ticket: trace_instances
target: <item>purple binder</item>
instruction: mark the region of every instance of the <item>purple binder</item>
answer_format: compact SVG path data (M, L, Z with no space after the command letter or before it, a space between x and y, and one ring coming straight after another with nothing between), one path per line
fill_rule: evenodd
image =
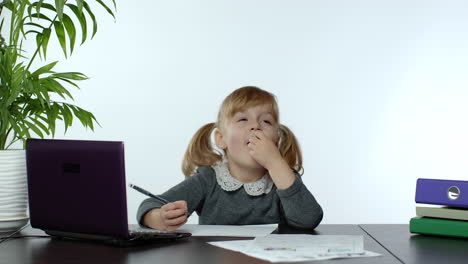
M416 203L433 204L468 208L468 181L443 180L435 179L421 179L423 178L417 180L416 191L416 195L415 199Z

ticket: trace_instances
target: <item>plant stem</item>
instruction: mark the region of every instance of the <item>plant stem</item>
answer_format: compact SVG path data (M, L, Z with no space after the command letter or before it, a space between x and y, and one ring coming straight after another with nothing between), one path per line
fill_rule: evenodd
M25 72L27 72L40 49L44 40L45 39L41 39L41 42L39 46L38 47L30 60L30 61L25 70ZM58 14L57 14L52 21L51 24L48 29L50 30L52 27L58 16ZM65 7L65 5L68 0L65 0L63 4L64 4Z
M42 44L44 40L42 37L41 41L30 60L25 70L25 74L27 72L31 65L33 61L37 55L40 50L41 46L42 48ZM52 21L48 29L51 30L52 27L58 16L57 14Z
M8 145L6 148L5 146L8 139L8 137L12 129L11 126L6 133L2 136L0 136L0 150L3 150L8 148Z
M12 12L11 16L10 31L9 46L13 45L12 44L13 30L13 28L15 17L15 13L17 12L12 11L11 14ZM13 8L16 9L15 3L13 3ZM16 45L15 46L16 48Z
M9 135L12 130L12 127L10 127L7 131L5 135L5 142L7 140Z
M23 76L24 77L28 71L32 63L39 52L41 47L42 47L42 42L43 44L44 39L42 38L40 43L36 49L27 66L25 69ZM57 14L52 21L48 29L51 30L52 27L58 16ZM21 110L21 111L25 109L26 104L24 104Z
M5 137L0 135L0 150L3 150L6 142L6 137L4 138Z
M20 139L15 139L17 140L12 140L10 143L5 149L7 149L14 143Z

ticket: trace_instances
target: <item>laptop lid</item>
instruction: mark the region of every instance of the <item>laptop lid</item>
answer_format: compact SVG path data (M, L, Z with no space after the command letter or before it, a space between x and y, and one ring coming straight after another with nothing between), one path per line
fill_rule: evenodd
M49 233L89 234L98 237L109 237L121 239L125 239L129 237L127 217L124 148L123 142L115 141L52 140L48 139L28 139L26 143L26 155L29 198L30 220L32 227L41 229Z

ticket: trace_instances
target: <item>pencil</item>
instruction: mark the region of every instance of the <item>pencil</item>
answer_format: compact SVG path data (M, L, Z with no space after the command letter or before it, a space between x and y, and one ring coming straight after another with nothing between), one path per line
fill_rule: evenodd
M153 194L140 187L133 184L129 184L129 188L130 187L135 190L141 193L157 200L163 203L164 204L166 204L170 203L170 202L163 198Z

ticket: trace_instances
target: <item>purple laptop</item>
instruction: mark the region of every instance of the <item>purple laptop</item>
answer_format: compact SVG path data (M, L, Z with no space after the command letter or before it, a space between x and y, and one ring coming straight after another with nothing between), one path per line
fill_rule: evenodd
M50 235L68 238L98 240L120 245L133 244L140 241L154 241L171 240L190 236L190 233L170 232L139 228L136 224L129 227L127 220L127 208L124 153L124 142L114 141L51 140L47 139L28 139L26 145L26 152L29 204L31 226L43 230Z

